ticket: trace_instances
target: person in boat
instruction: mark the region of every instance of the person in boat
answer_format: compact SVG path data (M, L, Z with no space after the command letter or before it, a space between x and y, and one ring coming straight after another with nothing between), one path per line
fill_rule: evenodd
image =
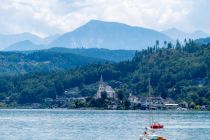
M144 135L144 136L148 136L149 135L145 130Z

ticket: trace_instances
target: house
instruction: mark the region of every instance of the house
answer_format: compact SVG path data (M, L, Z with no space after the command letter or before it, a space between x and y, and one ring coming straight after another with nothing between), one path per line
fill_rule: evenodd
M56 97L55 102L60 103L65 103L69 100L65 97L56 95Z
M139 98L136 96L132 95L132 93L129 93L129 95L128 99L130 102L131 103L135 104L139 104L140 102Z
M128 100L130 103L130 108L134 109L138 109L141 108L141 103L140 99L136 96L134 96L130 91L129 95Z
M182 108L188 108L188 103L185 101L181 101L183 102L179 103L179 106Z
M53 99L51 98L45 98L44 101L46 103L52 103L53 101Z
M171 110L176 110L179 106L179 104L175 103L175 101L170 98L166 98L168 99L165 99L164 104L165 108Z
M78 97L80 95L80 91L78 87L74 87L76 88L72 88L64 91L64 95L67 97Z
M168 109L173 109L173 110L177 109L179 105L174 103L166 103L164 104L167 110Z
M145 98L142 102L142 106L141 104L142 108L143 109L149 109L154 110L161 109L165 109L164 100L162 97L149 97Z
M105 83L104 83L102 75L101 74L100 82L99 80L99 85L95 98L98 99L102 97L102 93L106 93L107 94L107 98L111 98L116 99L117 97L116 93L111 86L110 86Z
M41 108L41 104L39 103L32 103L31 105L32 109L37 109Z

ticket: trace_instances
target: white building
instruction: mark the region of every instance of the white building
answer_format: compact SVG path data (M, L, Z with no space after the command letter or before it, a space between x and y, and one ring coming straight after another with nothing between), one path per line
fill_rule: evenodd
M138 97L133 95L131 94L133 93L129 93L129 95L128 99L131 103L138 104L140 103L140 101Z
M107 96L107 98L116 98L117 96L116 97L116 93L112 88L112 87L108 85L103 82L103 77L101 76L99 83L99 87L97 92L96 95L97 100L98 99L102 97L103 96L101 96L103 92L106 92Z

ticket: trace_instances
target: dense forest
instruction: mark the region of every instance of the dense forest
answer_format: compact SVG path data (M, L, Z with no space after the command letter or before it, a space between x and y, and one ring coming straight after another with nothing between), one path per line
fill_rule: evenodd
M62 95L65 90L78 87L80 91L80 96L93 96L96 92L96 88L90 88L99 81L101 73L106 81L117 91L124 94L129 90L135 95L140 97L146 95L148 87L148 79L151 79L152 93L153 96L161 96L164 98L172 98L177 102L186 101L191 105L199 105L210 104L210 45L198 45L192 40L185 41L184 45L183 45L177 41L175 44L165 42L163 46L159 46L158 40L155 45L144 50L136 52L132 60L123 61L116 63L107 62L102 64L91 64L73 69L64 72L38 73L30 73L22 75L10 76L0 76L0 102L3 104L7 104L11 106L35 103L42 103L46 97L55 99L57 95Z
M21 51L0 52L0 75L15 75L28 73L41 72L42 72L65 71L73 68L95 63L103 63L107 61L115 62L132 59L135 53L135 51L127 50L116 50L100 49L94 48L90 49L80 48L71 49L67 48L53 48L49 49L36 51L25 51L19 52Z
M75 54L68 53L64 53L52 52L37 51L37 52L28 53L16 52L0 52L0 75L15 75L28 73L41 72L63 71L77 67L82 66L93 63L105 62L105 60L101 59L83 56Z

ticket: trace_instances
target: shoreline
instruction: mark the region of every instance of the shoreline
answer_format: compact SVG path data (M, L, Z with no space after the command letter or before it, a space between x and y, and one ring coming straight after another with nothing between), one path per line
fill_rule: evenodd
M197 112L209 112L210 110L197 110L193 109L181 110L172 109L164 110L149 110L133 109L108 109L92 108L40 108L24 107L0 107L0 110L73 110L77 111L75 110L82 111L144 111L146 112L151 111L155 112L159 111L164 112L168 112L172 111L173 112L192 112L190 111Z

